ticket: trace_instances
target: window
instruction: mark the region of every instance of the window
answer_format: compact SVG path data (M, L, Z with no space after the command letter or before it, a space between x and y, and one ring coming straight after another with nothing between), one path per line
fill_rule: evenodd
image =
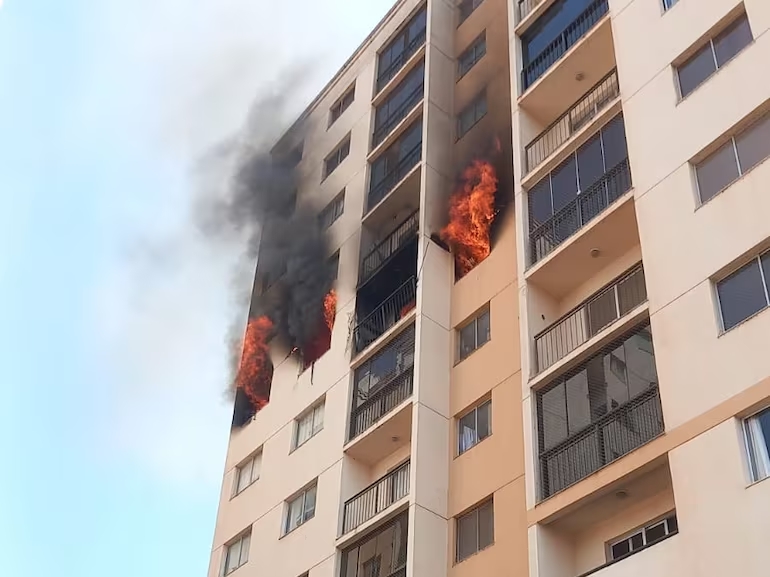
M314 517L316 504L317 485L314 483L313 485L304 490L298 495L287 502L286 517L284 528L284 535L287 534Z
M458 330L459 360L463 360L471 353L484 344L491 338L489 310L486 309L464 326Z
M660 541L668 536L675 534L678 530L678 525L675 513L670 516L652 523L641 529L635 531L631 534L613 542L608 545L608 561L613 561L623 558L648 546Z
M296 419L295 435L294 439L293 448L295 449L301 446L323 429L324 403L322 402L306 412L305 414Z
M768 408L748 418L744 421L744 425L750 469L752 481L758 481L770 477L770 408Z
M480 6L483 0L462 0L459 5L459 23L462 24L473 12L479 6Z
M725 29L714 37L709 39L707 43L684 62L676 67L681 97L684 98L753 41L753 36L746 14L742 14L738 19L733 22Z
M251 534L250 528L248 531L240 536L235 540L225 546L225 552L223 557L222 570L222 575L228 575L245 564L248 560Z
M460 139L478 122L487 114L487 104L486 91L484 91L475 98L473 102L460 112L457 119L457 138Z
M338 277L339 261L339 249L328 259L328 265L331 271L332 281L336 281Z
M348 90L330 109L330 117L329 126L331 126L353 102L355 97L355 83Z
M324 178L328 177L342 162L349 154L350 150L350 134L345 139L325 160L325 173Z
M372 208L389 193L401 179L405 177L412 168L420 161L422 153L422 120L419 119L402 133L396 142L391 145L371 164L370 187L367 203L367 210Z
M344 211L345 195L345 188L320 212L319 217L319 223L322 229L323 230L328 229L337 219L341 217Z
M736 135L730 138L727 142L701 162L695 165L696 181L701 202L705 202L726 188L744 174L765 160L770 156L770 112L762 118Z
M378 93L394 77L412 55L424 44L426 36L426 10L424 6L407 24L404 28L378 55L378 73L376 89Z
M457 519L456 527L457 531L456 556L457 563L495 543L494 542L494 524L493 501L491 499Z
M458 420L458 454L462 454L486 438L491 434L491 400L488 400L472 410Z
M770 251L754 258L748 263L722 280L716 282L716 287L723 328L726 331L764 309L770 305L770 299L768 295L768 281L770 281Z
M423 98L424 88L424 60L413 68L392 92L383 103L377 107L375 113L373 138L372 143L374 147L380 144Z
M483 31L480 36L475 39L471 46L462 53L458 59L458 79L463 77L486 53L486 31Z
M240 493L253 483L259 479L261 468L262 454L261 450L236 467L236 475L233 496Z
M676 4L678 0L662 0L663 4L663 8L665 12Z

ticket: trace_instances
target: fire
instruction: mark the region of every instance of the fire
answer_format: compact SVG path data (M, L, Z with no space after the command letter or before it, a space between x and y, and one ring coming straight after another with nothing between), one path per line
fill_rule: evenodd
M336 314L337 299L336 290L331 289L324 299L323 307L324 309L324 321L330 333L332 331Z
M413 300L403 306L400 312L400 318L404 318L410 311L416 307L416 300Z
M448 244L454 255L458 274L461 278L489 255L491 248L489 231L495 217L495 197L498 181L494 168L489 162L482 160L475 160L465 170L462 177L462 185L450 196L449 224L443 228L440 234L441 239Z
M322 356L325 352L329 350L331 345L331 335L336 314L337 298L336 292L333 288L326 295L323 302L323 324L319 325L318 333L313 339L302 347L302 357L304 366L307 368Z
M257 411L268 403L273 373L273 368L269 352L268 339L273 327L272 321L267 316L261 316L249 321L245 333L241 361L236 378L236 387L243 390Z

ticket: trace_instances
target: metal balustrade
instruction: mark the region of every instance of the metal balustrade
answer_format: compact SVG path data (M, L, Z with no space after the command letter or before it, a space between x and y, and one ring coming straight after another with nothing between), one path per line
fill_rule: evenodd
M402 248L409 242L417 236L419 224L419 212L415 211L384 239L373 247L361 261L359 273L359 286L363 284L387 263Z
M526 172L529 172L539 165L584 126L610 103L619 96L619 87L617 71L613 70L593 87L575 104L571 108L548 127L529 144L525 148Z
M521 73L523 90L527 89L550 68L574 45L608 12L608 0L595 0L579 15L550 43L536 56L525 65Z
M604 466L625 455L661 434L664 430L663 418L658 387L654 385L627 403L611 411L602 418L586 427L581 431L539 455L541 500L546 498L588 476Z
M533 223L530 234L530 241L531 263L535 264L546 256L605 210L631 188L631 176L628 158L625 158L605 173L601 179L576 196L574 201L569 203L553 216L542 224Z
M407 495L409 491L410 463L407 461L378 480L344 503L343 514L343 535L350 532Z
M537 6L541 4L543 0L518 0L516 5L517 11L516 10L517 16L517 24L529 15Z
M367 197L367 212L371 211L374 207L392 191L395 187L420 161L422 157L422 141L410 150L398 163L394 169L389 172L377 183L373 182Z
M410 277L369 314L355 326L353 333L354 352L357 354L362 351L394 325L416 306L416 277Z
M421 82L409 95L405 101L379 126L375 128L372 140L372 146L375 147L381 143L393 130L415 107L418 103L422 101L424 93L424 82Z
M349 440L356 438L393 410L404 401L410 397L413 391L413 365L391 377L387 383L370 395L368 399L358 406L353 408L351 416L349 436Z
M541 372L560 360L611 324L624 316L647 299L644 271L640 263L558 320L545 330L534 337L537 360L537 371Z

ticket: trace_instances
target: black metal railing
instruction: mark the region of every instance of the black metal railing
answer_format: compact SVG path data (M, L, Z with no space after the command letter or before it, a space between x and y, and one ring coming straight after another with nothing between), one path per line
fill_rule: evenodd
M542 371L551 366L614 322L627 314L636 307L647 300L647 294L643 267L640 263L558 320L545 330L535 336L535 345L537 360L537 372Z
M521 73L523 89L527 89L552 66L608 12L608 0L595 0L579 15L550 43L536 56L525 65Z
M540 498L544 499L579 481L615 460L627 454L661 434L664 430L663 418L658 386L653 386L623 405L609 412L603 417L562 442L539 455L541 473L540 484L541 491Z
M417 236L419 224L419 212L415 211L406 219L392 232L383 240L376 244L361 261L359 273L359 286L363 284L377 272L381 268L409 242Z
M538 262L605 210L631 188L632 182L628 158L625 158L612 168L607 171L599 180L577 196L574 200L560 210L552 217L543 223L532 223L530 238L531 264Z
M357 355L409 313L416 306L416 277L412 276L400 286L369 314L355 326L353 333L354 351Z
M377 183L372 183L367 199L367 212L380 202L420 161L422 156L422 141L419 142L400 160L395 168L389 172Z
M540 164L573 135L584 126L619 95L619 84L616 70L613 70L593 87L575 104L564 114L548 127L529 144L525 148L526 171L528 172Z
M379 93L391 79L395 77L412 55L414 55L425 42L426 38L426 31L424 29L408 43L403 52L396 57L387 68L379 72L376 85L377 87L377 93Z
M410 462L407 461L378 480L344 503L343 514L343 534L350 532L407 495L409 491Z
M424 91L424 82L421 82L408 96L406 100L391 114L383 121L381 125L375 128L372 141L372 146L375 147L381 143L391 132L409 113L423 99Z
M393 410L412 395L413 387L413 366L410 366L394 376L383 386L370 395L368 399L352 410L349 434L349 440L356 438Z
M516 7L517 7L517 18L516 23L518 24L520 22L536 8L543 0L518 0Z

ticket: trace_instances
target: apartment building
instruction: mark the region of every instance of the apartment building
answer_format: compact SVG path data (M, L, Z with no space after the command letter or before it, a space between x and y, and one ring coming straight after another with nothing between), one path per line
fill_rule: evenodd
M492 575L546 577L767 574L763 548L770 525L770 411L770 358L762 349L770 340L770 199L763 186L770 174L770 83L760 64L770 53L770 3L754 0L400 0L275 147L292 155L299 180L296 203L317 206L335 272L336 309L327 350L307 362L271 343L272 377L267 405L244 412L240 391L227 456L209 576L405 577ZM465 268L442 232L453 217L454 192L480 186L469 170L478 160L493 168L496 182L488 256ZM258 268L254 299L269 298L270 273Z

